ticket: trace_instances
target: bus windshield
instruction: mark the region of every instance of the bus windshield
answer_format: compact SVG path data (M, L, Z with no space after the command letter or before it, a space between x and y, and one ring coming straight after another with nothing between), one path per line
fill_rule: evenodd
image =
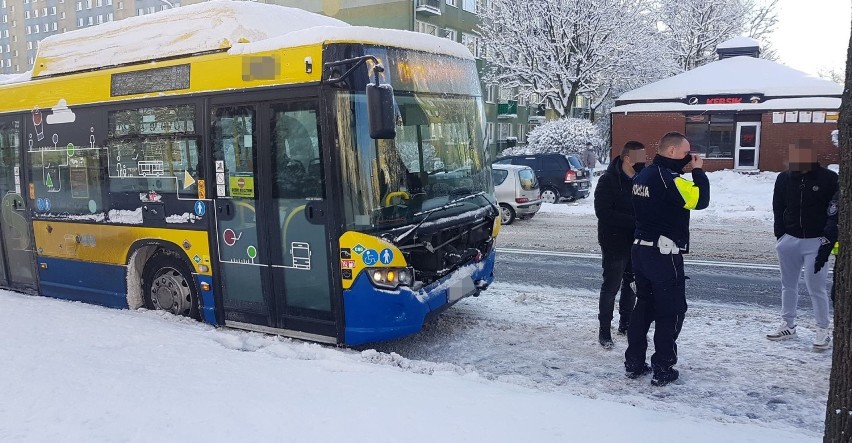
M369 135L366 101L363 93L340 92L336 99L343 182L346 229L364 232L380 232L421 221L437 208L445 207L430 217L430 222L491 206L492 180L483 145L483 112L481 98L476 96L399 92L394 95L398 112L396 138L392 140L372 140Z

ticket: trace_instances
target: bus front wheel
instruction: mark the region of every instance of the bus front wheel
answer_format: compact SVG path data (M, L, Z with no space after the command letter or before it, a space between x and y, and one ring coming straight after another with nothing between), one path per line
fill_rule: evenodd
M147 261L142 276L143 291L145 304L148 309L165 311L178 315L199 319L198 293L188 265L173 252L165 250L159 250Z

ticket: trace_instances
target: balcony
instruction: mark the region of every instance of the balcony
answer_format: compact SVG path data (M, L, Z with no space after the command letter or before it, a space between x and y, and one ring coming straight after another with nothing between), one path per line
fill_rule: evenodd
M498 119L503 118L517 118L517 101L513 100L509 100L505 103L498 103L498 110L497 114Z
M428 16L441 16L441 11L440 4L441 0L416 0L416 12L421 13Z

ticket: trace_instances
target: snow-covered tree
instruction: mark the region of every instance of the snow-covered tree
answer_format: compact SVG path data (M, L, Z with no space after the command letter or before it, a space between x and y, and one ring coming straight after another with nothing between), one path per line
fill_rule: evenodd
M828 68L824 67L818 70L817 75L822 78L832 81L839 84L844 84L844 74L843 70L838 69L834 68Z
M716 60L716 45L736 36L743 35L762 41L762 58L774 59L774 51L770 46L767 38L773 31L777 23L777 0L659 0L657 9L655 13L659 21L659 26L680 69L684 71L690 70Z
M585 150L586 143L590 142L596 148L606 145L601 137L596 126L588 120L575 118L564 118L545 123L532 130L528 135L528 145L504 150L501 155L517 155L547 153L572 154L578 154Z
M634 72L665 71L663 75L646 77L644 81L652 81L669 73L667 68L660 70L659 66L666 66L666 52L661 44L649 0L626 1L622 0L492 0L480 11L483 54L489 68L485 74L486 82L498 83L503 87L517 87L522 95L534 94L546 103L561 117L569 114L577 96L582 95L592 102L591 108L595 109L611 97L616 84L624 78L640 77Z

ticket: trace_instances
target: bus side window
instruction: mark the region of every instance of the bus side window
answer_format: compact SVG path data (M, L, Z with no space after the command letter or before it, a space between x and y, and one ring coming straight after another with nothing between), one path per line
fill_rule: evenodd
M318 138L316 113L312 110L302 110L286 111L282 109L275 109L275 113L272 119L272 151L276 194L274 198L297 199L323 196L322 187L323 180Z
M214 111L212 138L215 160L224 162L224 183L216 183L224 186L226 190L226 195L216 194L221 197L256 199L257 195L255 191L256 161L256 143L255 108L246 106L220 108Z
M109 161L110 190L114 192L135 192L144 193L153 191L190 197L197 196L197 180L203 178L200 163L200 151L198 137L195 133L195 105L178 105L131 109L110 112L108 120L109 138L107 142ZM194 181L187 185L187 175Z

